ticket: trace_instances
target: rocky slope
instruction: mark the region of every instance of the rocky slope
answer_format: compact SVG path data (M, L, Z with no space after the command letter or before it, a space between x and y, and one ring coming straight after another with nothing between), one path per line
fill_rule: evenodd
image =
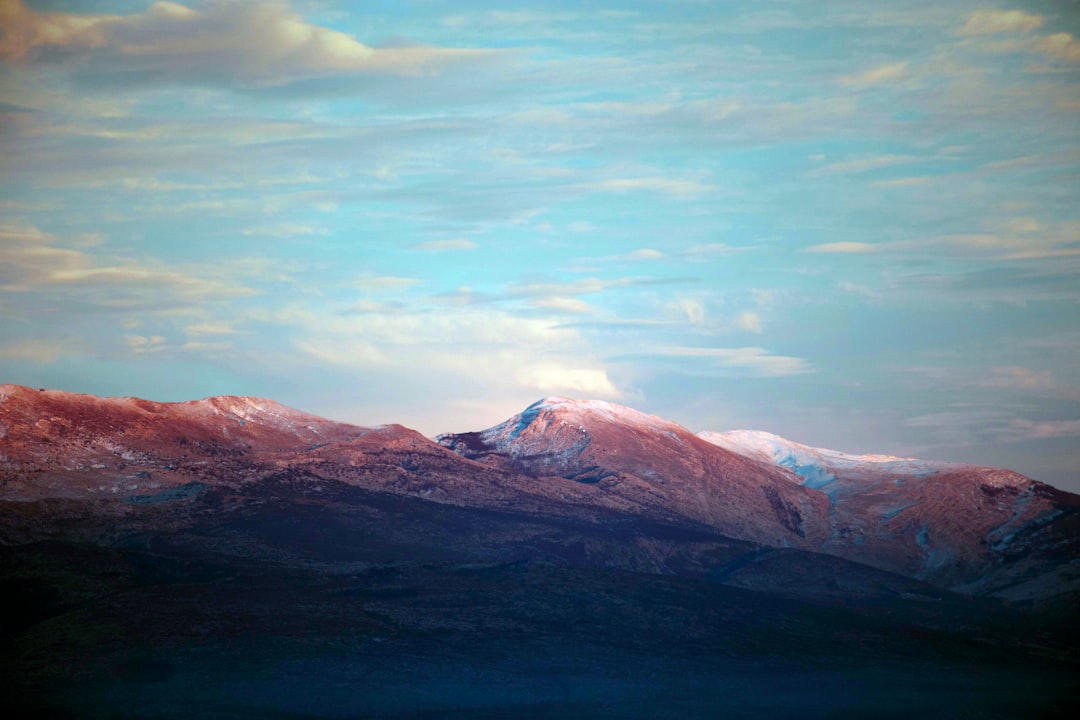
M905 473L802 448L795 467L758 443L695 435L678 425L611 404L551 398L488 430L430 439L399 425L364 428L317 418L262 399L226 397L186 403L159 403L4 386L0 390L0 592L9 603L0 623L1 711L12 717L715 717L875 715L897 706L932 717L1069 716L1078 631L1068 575L1075 562L1074 498L1016 476L954 467ZM935 550L949 541L959 548L939 564L948 574L927 576L916 521ZM978 584L986 576L1025 589L1023 610L998 602L1002 584ZM891 516L885 508L920 499ZM992 529L1014 517L1007 533Z
M1080 531L1077 497L1009 470L956 463L936 462L880 455L854 455L802 445L768 433L751 431L701 432L700 438L747 458L768 462L790 470L793 481L828 495L830 535L820 550L964 591L1022 600L1042 596L1052 587L1063 593L1080 589L1077 536Z
M400 425L364 428L319 418L261 398L221 397L182 403L158 403L132 398L106 398L4 385L0 390L0 501L37 504L13 506L9 514L29 520L0 526L0 540L32 540L69 513L126 516L145 506L182 499L214 486L234 488L283 479L300 488L354 487L409 496L446 504L589 520L640 519L700 529L759 546L824 553L962 592L1033 602L1070 594L1080 589L1080 571L1077 567L1080 498L1006 470L878 456L855 456L803 446L762 432L694 433L674 423L607 402L547 398L488 430L441 436L436 443ZM30 510L50 503L49 512Z
M558 477L593 486L609 497L622 498L631 506L665 509L672 514L708 525L734 537L779 547L818 548L826 540L828 499L824 493L791 482L786 471L717 447L674 423L610 403L550 398L535 403L517 416L482 432L439 436L440 443L467 458L495 467L536 477Z
M1028 601L1080 591L1080 498L1008 470L880 456L855 456L803 446L769 434L745 431L695 434L671 422L605 402L547 398L501 424L480 432L442 436L439 442L464 456L494 467L539 476L556 476L596 484L609 494L648 507L661 506L735 537L771 546L800 548L834 555L960 591Z

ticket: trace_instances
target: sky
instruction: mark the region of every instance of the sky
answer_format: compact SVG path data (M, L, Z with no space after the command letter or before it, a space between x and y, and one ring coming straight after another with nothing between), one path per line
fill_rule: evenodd
M366 425L399 422L428 434L488 428L550 394L614 401L702 430L763 429L815 446L1002 466L1080 492L1080 6L1077 2L795 0L546 2L416 1L173 2L0 0L0 382L173 402L221 394L264 396L330 418Z

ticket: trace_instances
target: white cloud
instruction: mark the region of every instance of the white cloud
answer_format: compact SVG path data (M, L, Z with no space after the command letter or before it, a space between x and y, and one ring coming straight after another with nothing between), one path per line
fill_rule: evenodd
M560 325L557 317L522 317L489 307L464 306L447 308L439 312L373 313L331 316L305 309L293 309L279 314L278 321L293 329L296 348L317 359L357 374L381 373L407 380L436 377L445 387L478 387L493 398L500 393L535 394L581 393L613 400L623 396L578 331Z
M961 35L981 35L1011 32L1029 32L1042 26L1045 21L1044 17L1019 10L1001 10L987 9L971 13L965 23L958 31Z
M704 304L701 300L690 298L681 298L672 303L669 307L677 316L695 325L700 325L704 323L706 318L706 310Z
M633 251L624 256L626 259L633 260L645 260L660 259L664 257L664 253L655 249L647 248L641 248Z
M771 354L768 350L756 347L723 348L675 346L659 349L638 355L625 356L621 359L650 358L682 358L707 360L717 368L729 370L735 374L762 377L780 377L807 373L813 371L812 366L801 358Z
M1027 419L1015 419L1001 432L1007 440L1016 441L1046 439L1070 437L1080 437L1080 420L1035 421Z
M267 225L256 227L246 228L241 233L246 236L262 236L280 238L288 238L304 236L321 235L325 235L328 231L323 228L289 223L284 223L275 225Z
M370 291L377 291L407 288L422 282L420 278L415 278L395 276L365 276L356 280L354 284L357 288Z
M522 386L532 388L544 395L567 393L571 395L584 395L591 398L618 399L623 395L610 380L605 370L571 367L557 363L539 363L522 367L515 372L515 378Z
M238 334L239 332L228 323L219 321L210 321L206 322L192 324L184 327L185 333L189 335L225 335Z
M124 336L125 344L135 353L140 354L160 351L165 349L166 338L159 335L149 336L145 336L133 334L128 334Z
M1074 36L1068 33L1062 32L1046 36L1036 41L1033 46L1035 50L1041 52L1054 59L1070 62L1080 62L1080 45Z
M93 59L122 60L126 70L138 69L166 78L201 81L216 80L251 86L278 86L309 78L368 72L415 76L435 73L447 63L490 55L492 51L427 47L372 48L343 33L306 22L284 2L207 2L193 9L170 2L156 2L144 13L128 15L87 15L54 12L44 13L27 8L21 0L6 0L0 10L0 58L12 62L30 62L56 53Z
M882 65L856 74L840 77L840 83L847 86L858 88L872 87L896 80L904 76L908 65L907 61Z
M596 309L588 303L578 298L555 296L538 298L530 301L530 304L535 307L548 309L578 314L594 313Z
M654 191L661 192L676 196L689 196L701 194L715 190L715 186L702 183L694 180L658 177L642 177L638 178L618 178L587 184L583 188L598 191L613 191L617 192L636 191Z
M228 263L218 263L211 267L188 267L175 270L127 260L123 261L87 251L58 247L56 238L33 227L7 226L0 229L0 291L45 294L55 301L59 297L70 298L82 305L95 305L103 307L136 307L142 305L165 305L191 307L212 299L255 295L255 291L239 282Z
M759 334L763 332L760 316L756 312L750 311L745 311L736 315L735 322L736 326L741 329Z
M816 245L810 247L806 249L807 252L820 253L865 253L874 251L876 246L872 244L857 242L835 242Z
M888 188L895 187L909 187L926 184L934 178L927 176L912 176L910 177L899 178L888 180L878 181L871 183L872 186Z
M842 281L837 283L836 287L843 292L862 297L868 300L876 300L880 299L880 294L872 290L866 286L846 281Z
M1068 223L1054 228L1048 228L1030 219L1022 219L1017 223L1005 222L1002 227L1008 233L960 233L873 244L857 242L841 242L821 244L807 248L806 252L831 254L862 254L869 253L892 254L937 254L946 253L956 256L982 256L998 260L1019 260L1048 259L1080 255L1080 248L1075 247L1075 236Z
M887 154L853 159L831 163L817 170L814 174L821 174L834 173L838 174L857 173L925 160L919 156Z
M993 388L1032 390L1048 390L1056 387L1057 383L1051 371L1037 371L1018 366L1000 366L992 368L987 376L982 379L981 385Z
M658 260L666 258L665 253L651 248L640 248L623 254L594 257L579 258L572 265L568 265L566 269L571 272L592 272L598 270L606 264Z
M521 283L510 285L506 293L510 296L571 296L598 293L606 290L631 286L638 283L647 281L649 278L618 278L612 279L590 278L584 278L579 280L567 282L543 282Z
M420 243L414 246L417 249L425 251L436 252L460 250L471 250L478 247L477 243L469 239L462 238L458 239L428 241Z
M61 355L66 348L60 342L35 339L25 339L6 343L0 345L0 359L4 360L27 361L42 363L52 363Z

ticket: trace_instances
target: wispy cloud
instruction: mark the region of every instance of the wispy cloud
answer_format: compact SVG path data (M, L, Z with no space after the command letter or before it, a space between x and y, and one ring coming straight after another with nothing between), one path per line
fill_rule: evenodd
M655 191L677 196L691 196L713 191L717 189L716 187L696 180L660 177L637 177L635 178L617 178L586 184L583 188L595 191L627 192L632 191Z
M611 359L621 361L670 358L674 359L702 361L715 370L724 374L743 375L755 377L781 377L813 372L814 368L805 360L796 357L776 355L765 349L757 347L723 348L680 346L670 346L637 353L624 354Z
M987 9L971 13L964 24L957 32L962 35L982 35L1012 32L1027 32L1040 28L1045 22L1045 17L1020 10L1005 10Z
M573 264L566 268L571 272L594 272L604 266L614 263L630 263L646 261L662 260L668 256L663 252L652 248L641 248L625 253L597 257L577 258Z
M70 343L51 340L31 339L26 339L0 343L0 359L6 360L23 361L42 363L50 363L55 362L57 358L64 354L70 353L72 349Z
M1017 419L1010 422L1008 426L998 431L1002 438L1008 441L1021 441L1073 437L1080 437L1080 420L1039 420Z
M759 334L763 332L762 322L759 314L753 311L744 311L735 316L735 325L740 329Z
M841 253L846 254L875 252L878 248L873 244L859 242L846 241L842 242L837 242L820 244L808 247L805 251L815 253Z
M122 58L125 72L137 70L159 79L188 82L222 82L253 87L281 86L305 79L361 73L382 73L417 76L433 73L452 62L491 56L491 51L426 47L373 48L350 35L306 22L284 2L247 3L225 2L207 3L193 8L170 2L155 2L146 12L128 15L86 15L56 12L38 12L25 6L22 0L4 2L0 41L0 58L9 62L43 62L54 56L79 57L94 63L99 71L109 73Z
M478 244L471 240L464 238L456 239L425 241L414 246L416 249L430 252L437 252L467 250L472 250L477 248Z
M1055 228L1048 228L1029 218L1012 218L1001 225L1002 232L962 233L879 243L869 243L849 241L818 244L806 248L805 252L823 254L925 254L981 257L1002 261L1018 261L1072 257L1080 255L1080 244L1072 233L1072 223L1067 223Z
M928 176L913 176L872 182L872 186L877 187L889 188L910 187L926 184L932 182L935 178Z
M889 167L934 159L911 155L900 155L886 154L852 159L830 163L815 171L814 174L854 174Z
M884 84L900 79L907 73L908 62L899 62L878 66L855 74L842 76L839 80L842 85L857 88L866 88Z
M252 296L256 291L233 278L229 278L227 269L219 266L210 272L201 272L194 267L184 271L127 260L105 258L80 250L58 246L56 238L33 227L0 227L0 292L52 294L54 302L64 295L80 303L116 308L166 304L193 306L211 298Z

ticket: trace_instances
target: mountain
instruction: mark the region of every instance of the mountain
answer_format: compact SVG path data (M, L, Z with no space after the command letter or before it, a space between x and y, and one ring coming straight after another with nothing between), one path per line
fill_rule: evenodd
M762 433L694 433L668 421L605 402L547 398L491 429L428 438L396 424L369 428L334 422L258 398L222 397L178 404L92 396L0 385L0 591L9 603L0 618L0 668L8 686L0 705L10 716L79 717L658 717L884 715L916 711L939 717L1065 716L1078 662L1075 582L1077 497L1003 470L841 454L802 446Z
M740 539L781 547L818 548L827 536L828 496L790 481L787 472L768 463L719 448L674 423L610 403L553 397L536 402L518 415L485 431L438 437L440 443L467 458L510 472L517 472L536 477L559 477L594 486L608 497L620 498L626 507L639 507L650 513L662 509L667 516L694 520Z
M834 555L966 593L993 595L1017 601L1070 595L1080 590L1080 574L1072 561L1080 555L1080 498L1008 470L880 456L854 456L800 445L771 434L749 431L692 433L674 423L605 402L548 398L532 405L517 416L484 431L439 437L439 442L463 456L501 469L537 476L556 476L599 485L607 494L644 508L665 508L674 516L692 519L733 537L776 547L791 547Z
M1080 532L1077 497L1006 469L878 455L854 455L802 445L769 433L752 431L702 432L699 437L728 451L791 470L793 481L828 495L830 534L821 551L933 582L963 592L997 596L1016 601L1035 599L1052 593L1072 593L1080 588L1080 575L1070 563L1078 555L1077 536Z

